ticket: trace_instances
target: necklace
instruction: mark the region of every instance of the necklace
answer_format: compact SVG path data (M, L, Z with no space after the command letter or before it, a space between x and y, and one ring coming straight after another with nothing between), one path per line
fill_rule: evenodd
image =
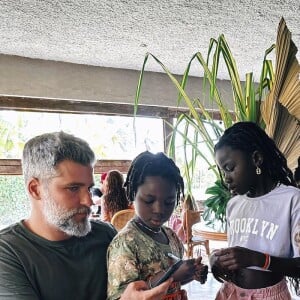
M135 223L139 225L149 231L155 234L158 234L162 232L161 226L158 231L156 231L144 224L143 223L142 221L138 220L135 219Z

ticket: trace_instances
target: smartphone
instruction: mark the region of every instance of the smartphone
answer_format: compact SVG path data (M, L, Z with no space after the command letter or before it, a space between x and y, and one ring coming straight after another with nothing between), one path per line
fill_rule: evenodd
M151 285L154 287L158 286L159 285L171 277L175 272L181 265L183 262L183 260L179 259L181 260L179 260L169 268L166 272L158 281Z

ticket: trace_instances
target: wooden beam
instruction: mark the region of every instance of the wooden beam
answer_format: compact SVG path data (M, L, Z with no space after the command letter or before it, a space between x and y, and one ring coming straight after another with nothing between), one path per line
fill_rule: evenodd
M22 175L21 160L19 159L0 159L0 175Z
M34 112L44 112L67 113L82 114L105 115L113 115L134 116L134 104L116 103L107 103L96 101L86 101L67 99L43 98L38 98L2 95L0 98L0 109L3 110L29 111ZM169 107L144 105L139 104L137 112L138 116L154 117L159 118L167 118L176 116L180 111L186 111L186 109L168 108Z
M126 174L128 171L131 164L131 160L97 160L97 162L95 166L94 171L95 174L99 174L115 169L120 171L121 173Z
M24 111L37 112L60 113L86 114L99 115L111 115L134 116L134 104L100 102L98 101L69 99L49 98L24 97L20 96L0 95L0 110L7 110ZM155 106L138 104L137 116L151 117L168 119L177 117L181 113L189 111L188 108L180 107L175 107ZM208 112L213 113L214 119L221 119L219 111L207 110Z
M128 172L131 162L131 160L97 160L94 170L94 174L100 174L106 172L110 170L115 169L119 170L121 173L125 174ZM22 169L21 160L19 159L0 159L0 175L22 175Z

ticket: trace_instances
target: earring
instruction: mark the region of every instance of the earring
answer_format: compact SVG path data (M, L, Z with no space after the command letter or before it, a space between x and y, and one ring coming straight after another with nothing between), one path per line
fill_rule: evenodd
M259 175L262 173L261 169L258 165L256 168L256 174Z

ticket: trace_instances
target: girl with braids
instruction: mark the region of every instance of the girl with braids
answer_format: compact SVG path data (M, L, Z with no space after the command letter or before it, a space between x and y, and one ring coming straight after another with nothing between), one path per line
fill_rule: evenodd
M287 166L287 162L283 154L279 151L274 142L259 126L251 122L239 122L228 128L215 146L215 155L217 164L226 184L234 196L228 203L226 213L229 248L214 251L210 259L213 275L224 282L216 297L217 300L254 299L285 300L292 299L286 283L285 277L291 277L291 281L296 291L299 292L300 265L300 245L298 241L300 233L300 190L294 187L293 174Z
M175 261L168 257L169 252L182 260L184 251L183 244L171 229L163 225L170 217L184 189L184 184L178 168L172 160L162 153L153 154L147 151L137 156L133 161L129 170L125 183L128 199L135 202L136 216L120 231L110 245L108 252L108 299L119 299L123 291L130 282L141 280L147 281L151 289ZM207 276L207 266L201 264L201 256L196 259L185 260L172 276L174 280L170 286L167 295L162 299L175 300L182 300L186 299L185 291L181 290L181 285L195 279L204 284Z
M101 217L100 217L102 221L110 222L114 214L119 211L125 209L129 208L129 204L124 187L123 186L124 182L123 175L117 170L110 170L107 174L103 183L102 189L104 194L101 199Z

